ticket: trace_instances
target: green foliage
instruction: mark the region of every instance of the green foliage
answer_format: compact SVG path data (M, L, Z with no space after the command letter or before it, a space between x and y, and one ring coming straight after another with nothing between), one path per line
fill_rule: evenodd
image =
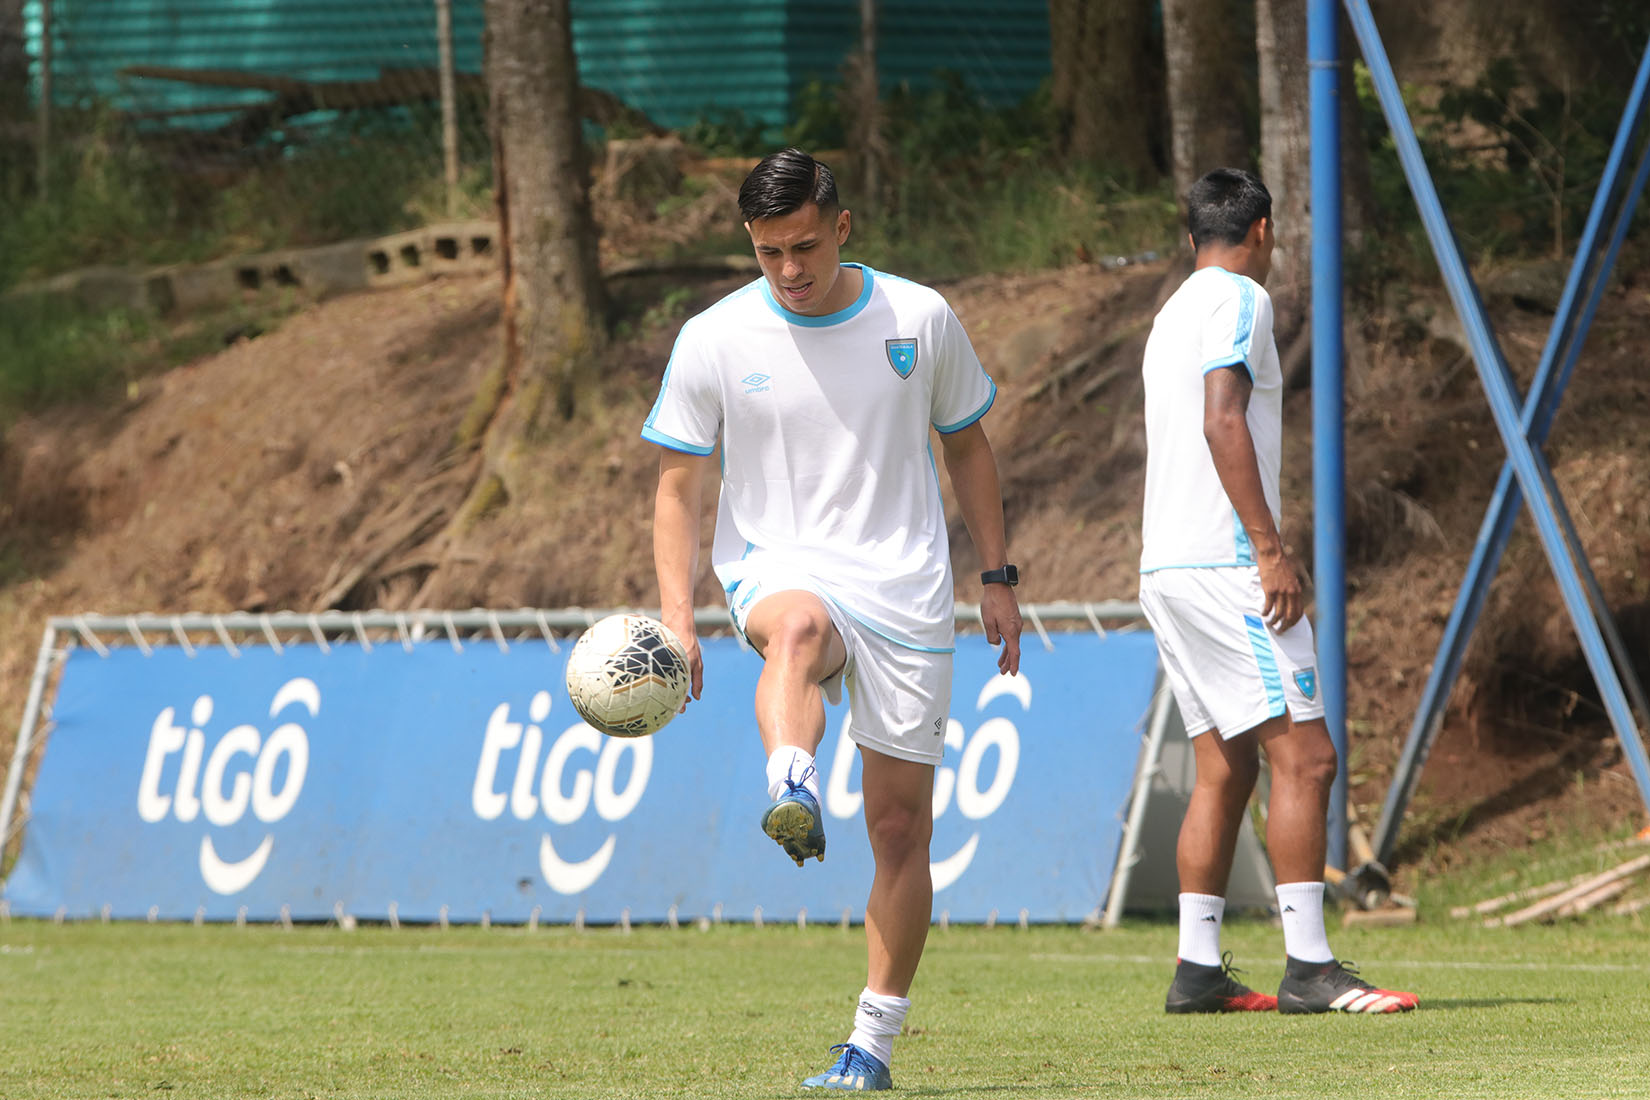
M710 156L740 156L763 146L766 140L767 126L739 109L724 109L703 114L680 132L686 143Z
M999 109L982 101L959 74L941 72L927 89L900 87L883 103L883 194L876 196L844 196L858 217L849 253L874 265L924 279L952 278L989 271L1027 271L1072 263L1084 258L1126 257L1169 248L1177 235L1175 205L1168 188L1133 194L1090 168L1063 165L1056 151L1057 119L1046 89L1018 104ZM817 84L805 89L786 140L803 148L835 148L846 133L841 96Z
M123 310L98 312L72 306L54 298L29 299L0 297L0 424L17 412L35 410L53 404L86 399L122 386L128 379L130 366L154 337L154 324L140 314Z
M1406 106L1445 212L1470 262L1537 257L1569 259L1593 201L1625 102L1625 89L1612 83L1562 88L1543 75L1504 57L1492 63L1474 84L1445 86L1435 97L1406 86L1403 91ZM1378 280L1433 269L1431 251L1367 69L1361 62L1355 68L1355 91L1362 111L1378 225L1365 253L1352 261L1354 269ZM1636 224L1642 226L1647 218L1642 204Z
M394 232L448 216L443 167L437 142L408 138L438 131L430 109L347 115L326 127L294 126L232 156L204 154L205 137L185 130L137 132L106 109L61 115L45 188L36 178L33 156L0 157L0 286L93 264L137 265L196 261L230 254L323 243ZM461 217L485 216L491 207L491 164L488 149L474 135L486 131L473 119L460 130L472 136L460 152L461 175L456 214Z
M236 334L252 334L273 326L294 307L291 302L267 303L256 309L238 306L172 325L144 313L125 309L96 310L75 304L53 295L0 296L0 427L17 414L63 404L119 399L135 380L215 350Z

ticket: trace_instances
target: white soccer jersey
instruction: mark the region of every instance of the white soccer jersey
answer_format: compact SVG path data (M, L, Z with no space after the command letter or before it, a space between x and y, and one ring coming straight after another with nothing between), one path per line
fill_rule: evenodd
M954 609L948 535L929 431L957 432L985 415L997 393L956 317L936 290L861 266L864 288L854 303L839 312L814 318L781 307L761 277L684 324L641 436L666 448L707 455L722 443L722 488L711 564L730 593L743 577L742 562L768 554L817 578L852 617L904 646L942 651L953 648Z
M1272 304L1266 291L1254 281L1216 266L1196 270L1160 309L1146 346L1143 367L1147 437L1147 458L1141 572L1167 568L1247 565L1256 562L1252 545L1219 480L1204 433L1204 376L1212 370L1244 363L1254 386L1245 418L1253 440L1267 505L1281 530L1280 494L1282 377L1273 334Z

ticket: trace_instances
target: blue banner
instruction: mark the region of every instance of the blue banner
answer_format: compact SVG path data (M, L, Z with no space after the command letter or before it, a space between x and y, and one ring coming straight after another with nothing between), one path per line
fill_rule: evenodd
M826 860L797 869L758 828L766 799L763 754L751 710L761 660L730 638L705 638L705 696L652 738L609 739L579 721L565 695L564 668L571 646L428 643L239 649L71 651L65 663L18 862L4 888L13 914L185 919L328 919L340 911L365 919L562 922L697 918L793 920L802 909L814 920L861 919L873 868L861 814L858 755L845 733L846 707L832 707L819 757L829 846ZM944 762L935 775L933 860L936 917L1076 922L1105 902L1157 663L1153 637L1148 632L1055 635L1052 653L1029 637L1020 677L997 676L994 650L978 635L959 637Z

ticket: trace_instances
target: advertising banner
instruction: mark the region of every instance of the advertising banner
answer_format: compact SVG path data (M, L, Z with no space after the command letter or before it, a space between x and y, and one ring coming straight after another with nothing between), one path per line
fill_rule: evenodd
M18 862L4 888L13 914L126 919L330 919L336 915L408 921L647 921L717 915L725 919L861 919L873 869L861 814L858 755L844 732L847 706L830 707L819 757L828 846L826 859L798 869L758 827L766 802L763 752L751 713L760 659L728 637L704 639L705 696L655 736L621 741L582 724L565 695L564 670L571 644L470 642L222 649L72 650L66 659ZM1155 675L1156 650L1149 632L1054 634L1052 652L1028 635L1021 676L999 677L993 649L977 634L958 637L952 709L934 792L934 911L956 921L1080 921L1105 901Z

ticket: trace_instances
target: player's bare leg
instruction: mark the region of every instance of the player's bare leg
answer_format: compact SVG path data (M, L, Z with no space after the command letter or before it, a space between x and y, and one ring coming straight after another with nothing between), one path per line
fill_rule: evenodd
M1295 723L1284 717L1267 722L1255 732L1269 765L1270 788L1266 834L1267 852L1279 883L1321 881L1325 864L1327 814L1331 788L1337 769L1337 756L1323 718Z
M1412 993L1376 988L1358 977L1355 970L1335 959L1329 947L1323 917L1323 871L1327 847L1326 825L1331 786L1337 770L1337 757L1324 720L1320 718L1264 731L1260 739L1270 767L1271 791L1268 803L1267 846L1275 874L1286 949L1286 965L1278 996L1279 1010L1286 1013L1318 1013L1332 1011L1380 1013L1407 1011L1417 1006L1418 998Z
M762 818L762 827L800 867L808 857L824 858L825 844L815 756L825 729L825 712L821 682L842 668L847 650L819 597L808 591L788 590L765 597L756 604L746 622L746 635L765 660L755 693L755 714L768 759L768 792L772 803Z
M1178 837L1176 859L1181 891L1218 896L1225 895L1243 815L1260 773L1256 731L1247 731L1228 740L1213 728L1192 739L1196 769L1195 782Z
M932 880L930 868L930 842L932 834L933 766L896 758L862 747L864 805L867 830L875 863L875 875L866 910L869 989L879 994L904 997L908 992L924 948L932 914Z
M857 1005L853 1030L836 1065L823 1074L807 1079L803 1086L855 1090L891 1088L892 1049L910 1004L908 994L926 942L932 911L931 853L933 766L894 758L862 746L864 811L876 872L866 910L868 980Z
M1219 942L1227 886L1244 813L1258 777L1259 765L1256 731L1246 731L1228 740L1216 730L1208 730L1192 739L1197 776L1179 834L1176 855L1180 886L1180 943L1175 976L1165 1000L1165 1010L1174 1014L1246 1011L1268 1011L1275 1007L1275 998L1253 991L1235 979L1229 956L1221 953Z

